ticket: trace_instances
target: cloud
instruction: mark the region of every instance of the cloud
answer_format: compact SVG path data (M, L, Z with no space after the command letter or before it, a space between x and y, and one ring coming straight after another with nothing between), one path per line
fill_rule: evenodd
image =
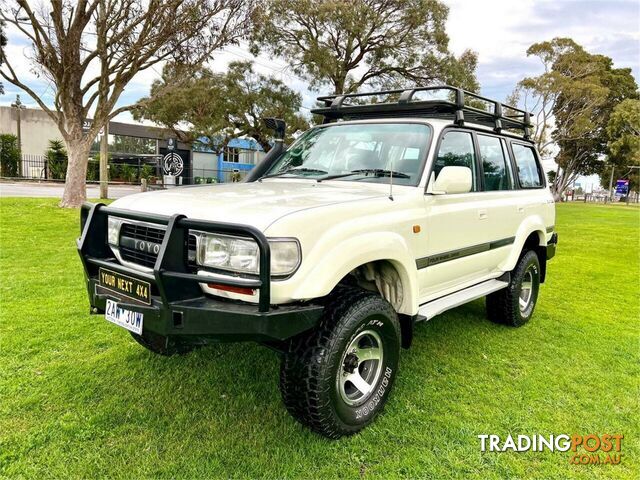
M640 80L640 1L612 0L608 1L576 0L551 1L543 0L484 0L480 1L460 0L443 0L450 8L447 26L452 51L458 54L470 48L479 53L478 75L483 94L503 101L521 78L539 74L542 68L536 59L526 57L526 50L533 43L559 36L572 37L592 53L602 53L611 57L616 67L629 67ZM236 60L253 60L255 71L274 76L301 94L305 107L313 107L318 92L311 91L305 81L294 75L282 59L272 59L265 55L253 58L245 43L238 46L230 46L216 53L209 66L216 71L224 71L230 62ZM28 59L29 45L16 29L8 26L9 43L7 53L21 78L39 94L44 92L47 103L51 103L53 90L46 79L35 75ZM129 104L148 94L152 81L159 77L162 67L159 65L137 75L128 86L117 106ZM0 99L0 105L11 104L19 90L3 81L6 93ZM21 99L30 105L36 104L25 94Z
M602 1L577 0L551 1L533 1L487 0L472 2L464 0L444 0L450 9L447 26L451 49L458 54L467 48L475 50L479 56L478 77L484 94L503 100L522 77L539 74L541 67L537 60L526 58L526 50L531 44L557 37L570 37L593 53L601 53L612 57L615 67L631 67L635 78L640 80L640 2L620 0Z

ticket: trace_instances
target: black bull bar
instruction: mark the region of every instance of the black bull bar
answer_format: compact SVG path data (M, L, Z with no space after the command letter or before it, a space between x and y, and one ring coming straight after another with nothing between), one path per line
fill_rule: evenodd
M115 296L114 300L126 308L143 313L145 317L145 328L167 336L204 336L256 341L283 340L313 327L322 313L322 306L301 303L282 305L270 305L271 274L270 269L270 246L265 234L252 226L193 219L178 214L170 216L138 212L110 207L100 204L84 203L81 209L81 236L76 243L84 269L91 308L102 310L111 294L98 291L100 267L148 282L152 285L154 294L150 305L142 305ZM193 266L188 263L188 242L190 230L239 236L254 240L260 252L258 278L221 275L216 275L214 279L193 273ZM154 266L150 273L119 264L108 244L108 216L156 224L167 227ZM204 294L199 284L210 282L225 286L246 288L259 291L258 304L213 298ZM181 322L176 324L174 312L179 312Z

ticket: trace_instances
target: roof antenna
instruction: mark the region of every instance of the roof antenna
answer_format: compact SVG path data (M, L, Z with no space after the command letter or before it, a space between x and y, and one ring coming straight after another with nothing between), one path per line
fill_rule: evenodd
M391 165L390 172L390 185L389 196L388 198L392 201L394 200L393 195L393 158L392 156L390 167Z

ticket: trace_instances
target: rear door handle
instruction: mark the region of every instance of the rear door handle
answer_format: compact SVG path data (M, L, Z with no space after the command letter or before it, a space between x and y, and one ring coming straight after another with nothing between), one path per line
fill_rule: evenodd
M483 209L479 210L478 211L479 219L487 219L488 217L488 215L487 210Z
M517 212L520 213L524 213L524 207L522 206L518 206L517 208Z

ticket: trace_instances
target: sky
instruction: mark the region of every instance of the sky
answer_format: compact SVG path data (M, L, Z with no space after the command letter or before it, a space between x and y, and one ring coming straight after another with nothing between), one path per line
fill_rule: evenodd
M457 55L470 48L478 53L478 77L483 95L503 101L521 78L542 73L538 59L526 57L526 50L531 44L561 36L570 37L591 52L605 54L613 59L615 67L629 67L640 84L640 0L443 0L450 10L447 25L447 32L450 38L450 49ZM227 47L215 55L209 66L216 71L224 71L229 62L236 60L254 60L255 70L278 78L302 94L305 108L313 106L315 97L327 91L313 92L308 89L306 83L294 75L283 59L263 57L253 58L245 44ZM52 102L53 89L46 80L37 77L29 66L28 45L15 30L9 30L9 44L7 53L18 73L48 103ZM129 104L148 94L150 85L159 76L160 66L136 75L117 105ZM28 106L35 106L35 102L26 94L5 81L5 94L0 97L0 105L7 105L13 102L17 93L21 93L21 100ZM116 118L121 121L131 121L130 115L126 113Z

